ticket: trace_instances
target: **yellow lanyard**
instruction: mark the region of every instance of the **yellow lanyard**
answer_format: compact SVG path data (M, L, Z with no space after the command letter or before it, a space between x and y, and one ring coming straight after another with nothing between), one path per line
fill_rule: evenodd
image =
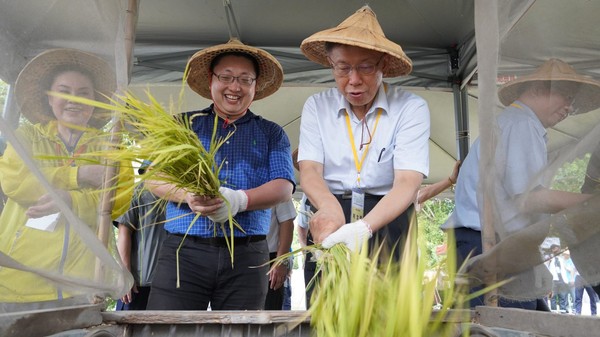
M523 109L521 105L520 107L520 105L516 103L512 103L511 105L510 103L510 106L515 107L521 109Z
M347 127L349 132L349 136L354 158L355 165L357 172L357 182L360 187L360 175L363 163L369 148L370 142L366 146L366 147L359 162L354 139L352 128L350 122L349 113L348 115L347 111L345 116ZM377 127L379 119L382 113L382 109L379 107L373 131L370 136L371 143L373 140ZM366 115L362 122L366 124Z

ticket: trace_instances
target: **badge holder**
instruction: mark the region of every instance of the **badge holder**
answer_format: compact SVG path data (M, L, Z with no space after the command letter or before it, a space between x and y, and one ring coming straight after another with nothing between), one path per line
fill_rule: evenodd
M364 216L364 211L365 193L359 188L352 189L351 208L351 222L355 222L362 219Z

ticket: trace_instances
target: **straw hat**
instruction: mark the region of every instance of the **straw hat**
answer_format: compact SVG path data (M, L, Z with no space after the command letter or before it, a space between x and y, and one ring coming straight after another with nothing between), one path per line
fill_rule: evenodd
M500 88L498 93L501 103L506 106L518 99L522 92L525 84L535 81L572 82L579 84L579 88L574 98L574 103L575 107L579 113L584 113L596 109L600 106L600 82L597 81L587 76L577 74L573 67L558 59L550 59L543 64L531 74L516 79L505 84Z
M385 77L395 77L409 74L412 70L412 62L399 45L386 38L382 29L378 22L375 14L369 6L364 6L341 23L336 27L324 30L316 33L305 39L301 44L300 48L307 58L326 67L330 67L324 43L328 42L360 47L366 49L373 50L385 53L391 56L388 60L388 66L383 75Z
M239 52L247 54L255 58L258 63L259 69L259 74L256 83L256 91L254 100L258 100L266 97L277 91L283 82L283 70L281 65L276 58L264 50L250 46L244 44L236 38L232 38L227 43L214 46L199 51L192 56L188 63L188 73L187 82L191 89L203 97L208 99L212 99L209 85L210 75L210 65L212 61L217 55L230 52Z
M111 96L116 88L116 77L113 68L104 60L93 54L73 49L50 49L39 54L27 63L18 76L15 86L15 95L22 114L32 123L45 123L55 118L48 103L46 88L41 87L42 81L58 67L71 65L85 69L91 73L96 91L96 100L108 103L108 100L103 95ZM110 118L110 113L104 109L95 108L94 112L88 123L91 127L100 128L104 126Z

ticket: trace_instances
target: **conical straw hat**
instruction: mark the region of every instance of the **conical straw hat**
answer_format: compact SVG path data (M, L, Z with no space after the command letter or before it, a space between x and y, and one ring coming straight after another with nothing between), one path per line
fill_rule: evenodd
M50 88L42 88L42 84L57 67L71 66L75 69L79 67L88 71L91 75L97 94L95 99L108 104L108 100L104 95L110 97L116 89L116 77L113 68L101 58L93 54L74 49L63 48L46 50L29 61L21 71L15 83L15 95L22 114L32 123L44 123L56 119L49 106L46 92ZM88 123L91 127L100 128L104 126L110 118L110 112L95 107L93 114Z
M600 108L600 82L586 76L576 73L575 69L563 61L558 59L550 59L543 64L531 74L520 77L503 85L499 90L498 95L502 104L506 106L518 99L522 92L525 84L535 81L570 82L575 82L579 84L579 88L574 98L574 107L578 113L583 113Z
M308 59L330 68L327 58L327 54L324 43L328 42L360 47L366 49L373 50L385 53L391 56L388 60L388 66L383 75L385 77L395 77L409 74L412 70L412 62L404 52L401 46L387 39L374 13L369 6L364 6L346 19L336 27L324 30L316 33L305 39L301 44L301 49Z
M259 73L256 82L256 91L254 100L258 100L266 97L277 91L283 82L283 70L281 64L269 53L261 49L246 45L237 39L233 38L226 43L210 47L197 52L190 59L188 63L188 73L187 82L191 89L203 97L212 100L209 84L211 74L210 71L210 65L212 61L217 55L229 52L239 52L247 54L253 57L257 62L259 66Z

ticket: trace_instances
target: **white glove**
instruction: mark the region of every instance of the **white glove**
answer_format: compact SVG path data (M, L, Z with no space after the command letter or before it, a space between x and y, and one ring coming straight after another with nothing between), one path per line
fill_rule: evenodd
M229 209L231 212L232 217L238 213L246 210L248 202L248 198L246 193L242 190L234 190L224 187L220 187L218 191L222 194L222 198L225 199L221 207L213 214L208 216L208 218L217 223L223 223L229 219ZM226 201L230 202L228 207L228 205Z
M356 251L360 249L365 240L372 237L372 233L371 226L362 219L355 222L346 224L342 226L323 240L322 244L323 248L329 248L338 243L343 243L351 250Z

